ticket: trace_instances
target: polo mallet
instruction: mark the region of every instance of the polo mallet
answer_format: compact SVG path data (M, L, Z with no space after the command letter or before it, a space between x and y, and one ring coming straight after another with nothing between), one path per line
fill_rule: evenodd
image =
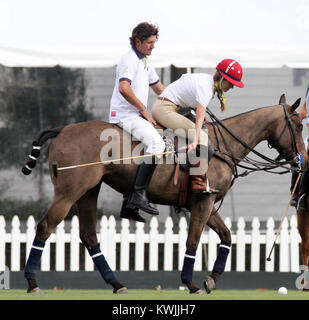
M56 161L52 161L52 169L55 177L56 179L58 175L58 171L60 171L78 168L95 165L103 164L120 161L129 160L139 159L144 158L162 155L167 155L177 153L184 153L188 151L186 150L190 150L189 146L188 145L186 146L181 148L177 150L164 152L160 153L155 153L137 156L108 160L95 162L82 164L80 165L76 165L58 168L58 165Z
M302 173L301 171L298 175L298 176L293 189L288 203L284 214L281 220L281 222L277 232L276 235L275 239L269 254L268 258L265 260L270 261L271 261L271 259L270 257L275 246L275 244L280 233L282 226L284 220L286 216L296 189L301 177Z
M123 158L108 160L95 162L69 166L63 167L59 167L58 169L58 165L56 161L53 161L52 164L52 168L55 178L57 178L59 170L60 171L72 169L90 166L96 165L103 164L120 161L129 160L139 159L144 158L156 156L160 155L164 155L173 154L180 151L167 151L169 152L157 153L149 154L131 157L127 157Z

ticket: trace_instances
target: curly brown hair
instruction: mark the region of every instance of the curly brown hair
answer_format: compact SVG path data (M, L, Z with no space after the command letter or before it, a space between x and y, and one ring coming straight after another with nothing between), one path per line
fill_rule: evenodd
M142 22L135 27L132 32L132 36L130 38L130 42L131 46L135 46L136 44L136 39L138 39L142 42L151 36L156 36L158 40L159 31L158 26L151 24L150 24L146 22Z

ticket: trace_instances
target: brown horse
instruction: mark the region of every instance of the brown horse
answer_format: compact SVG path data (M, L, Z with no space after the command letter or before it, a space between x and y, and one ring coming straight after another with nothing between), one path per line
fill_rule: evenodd
M36 237L28 259L25 271L25 276L28 281L28 292L36 291L38 287L35 280L35 275L39 265L40 257L45 242L56 227L66 216L75 202L79 208L80 238L88 250L105 281L113 286L115 293L126 292L126 288L114 277L103 255L98 249L98 243L96 235L97 211L97 199L102 182L106 183L111 187L124 195L129 193L133 185L137 167L135 163L115 163L87 166L69 170L59 171L57 179L53 173L53 161L60 167L97 162L107 159L102 150L106 147L114 146L115 141L120 142L120 146L131 145L131 137L116 126L100 121L93 121L69 125L62 128L43 131L33 148L39 148L50 138L54 138L50 144L49 153L49 164L52 182L54 186L54 198L52 204L37 226ZM253 148L263 140L267 140L269 144L275 148L284 159L291 160L296 156L297 151L305 156L305 149L301 133L301 125L298 115L295 111L299 104L300 98L291 106L287 105L283 94L280 99L279 105L257 109L223 120L224 125L232 131L234 136L222 129L219 133L215 133L214 126L208 124L208 131L211 141L224 152L231 154L237 162L244 158L250 151L246 146ZM187 252L195 252L198 246L201 234L206 224L213 228L219 235L221 239L230 240L230 233L214 208L214 203L224 198L231 185L233 173L230 165L214 156L210 161L207 174L211 184L220 190L219 194L206 195L188 194L187 207L191 213L187 240L186 244ZM175 186L174 181L175 164L168 164L166 158L163 163L158 165L153 175L147 191L150 202L164 205L177 206L180 192L180 180ZM182 280L188 287L191 293L200 291L194 284L192 280L193 266L187 269L185 256L182 276ZM109 159L126 157L121 147L119 151L108 152ZM235 141L235 136L240 137L245 145ZM28 168L34 166L35 160L30 160ZM138 142L132 142L132 149L137 146Z

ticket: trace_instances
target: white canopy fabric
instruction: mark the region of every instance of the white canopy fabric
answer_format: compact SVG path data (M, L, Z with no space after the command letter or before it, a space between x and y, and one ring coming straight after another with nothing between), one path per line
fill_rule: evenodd
M159 0L149 1L133 0L127 1L111 0L0 0L0 64L7 66L39 67L60 65L66 67L107 67L114 66L120 57L130 48L129 39L133 28L139 23L145 21L159 25L160 32L159 39L150 59L156 67L165 67L172 64L178 67L214 67L222 58L232 58L238 60L245 68L275 68L285 66L296 68L309 68L309 0L222 0L218 1L202 0Z

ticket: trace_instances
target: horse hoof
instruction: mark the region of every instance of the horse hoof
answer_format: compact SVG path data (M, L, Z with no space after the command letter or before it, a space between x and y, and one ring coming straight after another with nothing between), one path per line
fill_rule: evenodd
M204 287L208 295L211 291L216 289L216 285L214 279L212 277L208 276L207 276L204 281Z
M196 287L194 283L192 282L188 282L190 281L183 280L183 283L186 284L187 288L189 289L189 293L192 294L202 294L203 292L200 288Z
M119 289L114 292L116 294L128 294L128 290L127 287L123 287Z
M42 293L40 288L39 287L35 287L35 288L29 290L29 288L27 292L27 293L34 294L41 294Z
M198 289L194 291L193 290L189 292L191 293L189 294L203 294L203 291L200 289Z

